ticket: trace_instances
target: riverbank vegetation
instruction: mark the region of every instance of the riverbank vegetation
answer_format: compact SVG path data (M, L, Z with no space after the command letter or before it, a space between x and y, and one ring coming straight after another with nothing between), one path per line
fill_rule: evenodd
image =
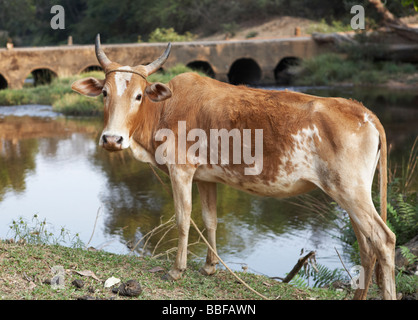
M22 89L8 89L0 90L0 105L6 106L13 105L39 104L44 105L52 105L54 111L67 115L82 116L92 116L101 115L103 108L103 103L102 96L91 98L83 96L71 90L71 84L78 79L89 77L95 77L99 79L104 79L104 73L99 71L93 71L79 75L63 78L54 78L50 84L41 85L34 87L26 87ZM158 72L153 74L146 79L151 82L160 82L167 83L176 75L186 72L194 71L183 65L179 64L164 71Z
M415 86L418 82L418 67L414 64L389 61L377 61L360 55L357 51L356 55L346 55L335 53L323 54L310 59L303 60L301 64L290 68L292 75L292 85L309 86L367 85L374 86L378 85L401 86ZM48 84L25 87L21 89L8 89L0 90L0 106L21 105L31 104L52 105L54 111L67 115L82 116L94 116L102 114L103 102L102 97L91 98L83 96L71 90L71 84L78 79L89 77L104 78L103 72L96 71L86 73L65 78L55 78ZM154 74L147 78L149 82L160 82L167 83L176 75L186 72L196 72L205 77L203 72L193 70L181 64L179 64L171 68Z
M418 82L418 65L393 59L389 59L386 55L388 51L387 45L383 43L370 42L366 33L357 33L352 39L340 42L335 44L335 51L319 55L308 59L304 59L298 66L292 67L291 71L294 73L294 83L297 85L306 85L310 86L315 85L339 85L343 84L358 85L391 85L416 86Z
M302 61L300 66L294 67L295 73L293 84L305 86L314 86L323 85L327 86L336 85L367 85L372 86L398 83L407 86L417 85L418 81L418 67L414 64L389 61L374 61L370 59L358 59L346 56L336 53L327 53L308 59Z

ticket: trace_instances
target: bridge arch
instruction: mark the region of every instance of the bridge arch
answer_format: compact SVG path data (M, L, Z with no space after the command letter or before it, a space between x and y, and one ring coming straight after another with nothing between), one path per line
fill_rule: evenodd
M202 60L196 60L188 63L189 64L185 65L193 70L202 72L213 79L215 77L215 73L212 67L209 62Z
M303 60L298 57L284 57L279 61L274 70L274 76L276 84L281 85L287 85L291 84L293 76L294 75L290 72L290 68L301 64L299 63Z
M91 64L84 66L76 73L79 74L80 74L93 71L103 71L102 67L100 65L96 64Z
M1 74L0 75L0 90L5 89L8 87L8 82L6 78L6 77Z
M36 86L50 83L54 78L58 77L58 73L48 67L37 67L33 69L32 69L29 74L32 74L33 82L32 80L33 86ZM28 76L26 79L28 79L29 75Z
M258 63L254 60L250 58L240 58L233 63L230 68L228 75L228 79L230 83L235 85L240 84L258 84L262 77L262 72L260 67Z

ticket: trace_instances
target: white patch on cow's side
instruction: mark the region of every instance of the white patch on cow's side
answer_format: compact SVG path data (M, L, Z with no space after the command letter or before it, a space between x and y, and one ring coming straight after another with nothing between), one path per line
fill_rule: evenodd
M371 114L365 113L364 116L364 122L367 123L371 124L374 128L376 128L370 115Z
M322 141L318 129L314 124L313 129L310 127L299 130L296 134L292 135L294 141L293 148L290 148L288 153L281 157L281 164L279 168L278 176L276 178L276 183L289 186L287 192L291 193L299 181L304 180L315 181L315 167L320 160L316 154L316 149L314 141L315 136L320 143Z
M117 94L118 96L122 96L125 91L127 87L127 82L131 81L132 73L122 72L115 72L115 81ZM132 70L132 68L128 66L124 66L117 69L118 70Z

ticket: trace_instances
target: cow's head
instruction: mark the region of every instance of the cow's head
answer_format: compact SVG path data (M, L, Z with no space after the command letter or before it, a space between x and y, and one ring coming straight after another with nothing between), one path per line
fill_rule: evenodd
M171 44L169 43L164 53L155 61L147 65L140 65L133 67L121 65L108 59L101 47L100 42L100 35L98 34L96 38L95 49L97 58L103 69L106 75L104 80L99 80L92 77L87 78L76 81L72 84L72 89L86 96L94 97L103 94L104 100L104 129L100 138L99 144L109 151L115 151L124 149L130 147L130 140L133 134L136 129L137 119L141 111L141 107L149 99L155 102L162 101L171 97L171 91L168 86L161 83L149 83L145 78L160 69L169 56Z

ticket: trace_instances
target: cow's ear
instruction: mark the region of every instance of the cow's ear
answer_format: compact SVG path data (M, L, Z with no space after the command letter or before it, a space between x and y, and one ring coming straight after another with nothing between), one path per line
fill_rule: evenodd
M73 90L84 95L92 97L95 97L101 94L104 84L105 80L99 80L92 77L91 77L83 79L79 80L78 80L73 83L71 87L72 89Z
M171 97L172 93L169 87L161 83L157 82L150 85L146 87L145 91L147 95L152 101L156 102L163 101Z

